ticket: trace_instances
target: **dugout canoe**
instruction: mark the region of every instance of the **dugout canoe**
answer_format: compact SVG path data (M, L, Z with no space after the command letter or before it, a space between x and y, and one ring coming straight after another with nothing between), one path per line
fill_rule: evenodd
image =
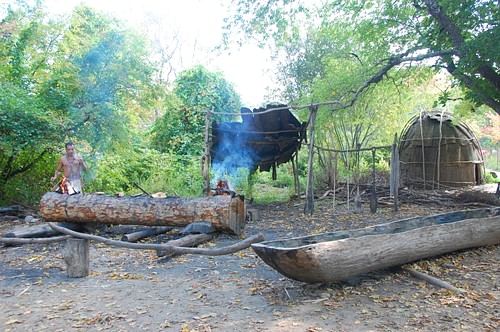
M307 236L273 240L252 244L252 248L262 260L286 277L308 283L328 283L344 280L350 277L439 255L465 249L500 244L500 208L484 208L482 209L466 210L428 216L403 219L387 223L359 229L338 231Z

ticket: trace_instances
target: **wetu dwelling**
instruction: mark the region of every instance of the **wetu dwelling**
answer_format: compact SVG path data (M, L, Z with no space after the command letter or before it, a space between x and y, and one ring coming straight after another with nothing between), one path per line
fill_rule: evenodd
M403 130L399 145L400 173L401 183L426 188L437 188L441 185L453 187L461 187L481 184L484 179L484 162L479 142L472 131L464 122L454 121L450 114L443 112L422 112L410 120Z

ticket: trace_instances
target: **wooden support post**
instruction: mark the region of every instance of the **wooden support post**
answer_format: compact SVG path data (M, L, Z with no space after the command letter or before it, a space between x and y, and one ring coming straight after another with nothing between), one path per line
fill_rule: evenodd
M400 168L399 161L399 154L397 144L397 132L394 137L394 141L392 146L391 157L391 163L390 186L390 195L394 200L394 211L397 212L398 210L398 203L399 181L399 172Z
M202 175L204 178L204 193L206 196L209 192L211 187L210 180L210 170L211 156L210 152L211 146L210 125L211 119L211 113L207 109L205 117L205 150L204 155L202 159Z
M67 265L67 273L68 277L73 278L79 278L88 276L90 271L89 264L89 240L73 238L66 239L66 246L63 253L64 259Z
M295 152L294 157L293 155L291 159L292 165L293 174L294 180L294 189L295 195L297 198L300 197L300 186L298 170L298 152Z
M249 221L259 221L260 219L260 213L258 209L253 208L249 208L248 210L247 208L247 217Z
M361 144L360 143L356 143L356 179L355 177L356 185L356 194L354 199L355 207L354 212L359 214L362 213L362 201L359 188L359 165Z
M371 213L376 213L378 206L378 200L376 192L376 176L375 161L375 157L376 149L374 146L372 149L372 178L373 176L372 182L372 186L370 198L370 209Z
M313 179L314 179L313 174L313 165L314 147L315 125L315 121L317 113L318 107L317 105L313 105L309 107L310 112L310 116L309 125L310 129L309 150L308 171L308 175L306 193L306 202L304 210L304 214L308 215L312 215L314 211L314 201L313 184L314 186Z

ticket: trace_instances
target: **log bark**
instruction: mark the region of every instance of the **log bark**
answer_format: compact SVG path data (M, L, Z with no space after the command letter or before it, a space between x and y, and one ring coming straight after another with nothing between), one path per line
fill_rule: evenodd
M90 271L89 250L89 240L83 239L73 238L69 238L66 242L66 246L63 253L64 260L67 265L67 273L68 277L73 278L79 278L88 276Z
M50 226L46 225L42 225L38 226L32 227L26 229L18 230L3 234L3 237L8 238L36 238L51 237L59 234L57 231L53 230Z
M133 249L156 250L164 250L176 254L196 254L214 256L224 255L234 253L249 247L253 243L264 241L264 235L260 233L245 239L229 246L218 248L187 248L169 245L169 244L132 243L119 241L108 239L102 237L73 231L49 222L50 226L59 232L79 238L91 240L119 247Z
M38 225L31 227L17 230L1 235L5 238L38 238L53 237L61 234L47 225ZM61 226L73 230L79 231L83 229L85 225L81 224L62 223Z
M213 237L212 235L208 234L190 234L192 235L187 235L181 238L169 241L164 244L169 245L177 247L194 247L200 244L208 241L212 239ZM157 250L156 252L158 257L162 257L167 255L170 253L163 250Z
M0 237L0 243L11 244L44 244L62 241L67 239L71 237L69 235L65 235L63 236L59 236L44 238L12 238Z
M232 232L239 235L243 229L245 220L245 204L242 196L219 195L196 198L153 198L148 196L124 197L118 197L106 195L80 194L76 195L66 195L50 192L42 197L40 204L40 214L46 221L55 222L66 221L76 223L126 224L131 225L164 226L184 227L193 222L204 221L210 222L216 230Z
M12 206L2 207L0 207L0 215L11 214L19 214L23 212L24 211L21 205L12 205Z
M288 239L270 241L254 245L253 249L266 263L284 275L294 279L310 283L326 283L344 280L350 277L456 251L465 249L500 244L500 208L494 209L466 210L445 214L405 219L360 229L346 230Z
M133 242L137 241L137 240L156 235L165 233L171 230L173 228L165 226L160 227L150 228L131 233L123 235L121 239L122 241Z

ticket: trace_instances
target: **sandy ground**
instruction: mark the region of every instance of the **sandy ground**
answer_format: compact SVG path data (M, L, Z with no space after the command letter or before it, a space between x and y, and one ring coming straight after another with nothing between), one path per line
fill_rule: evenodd
M498 331L500 326L498 275L500 254L497 246L467 250L413 263L406 266L439 278L468 292L459 294L428 284L401 271L379 271L334 284L311 285L288 279L268 266L249 248L233 254L217 257L188 255L158 258L154 251L124 249L91 242L91 275L84 278L67 278L62 257L63 243L0 247L0 330L6 331L292 331ZM302 215L303 202L253 206L260 210L260 220L246 224L244 237L262 232L270 239L361 227L406 217L444 212L457 207L439 207L403 204L396 214L389 208L380 208L376 214L365 213L356 215L339 206L334 212L330 202L317 203L313 218ZM220 235L203 247L219 247L235 243L240 239L229 235ZM24 220L1 222L0 233L19 227L28 227Z

